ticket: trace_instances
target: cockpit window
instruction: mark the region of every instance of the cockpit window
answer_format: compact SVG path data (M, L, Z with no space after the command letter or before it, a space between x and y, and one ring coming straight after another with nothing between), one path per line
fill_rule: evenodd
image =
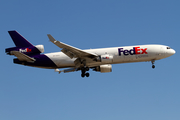
M167 47L167 49L172 49L169 47Z

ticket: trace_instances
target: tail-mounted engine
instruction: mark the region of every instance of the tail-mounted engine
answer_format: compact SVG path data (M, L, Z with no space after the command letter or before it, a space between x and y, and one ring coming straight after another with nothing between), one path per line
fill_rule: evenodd
M37 46L23 47L16 47L8 48L5 50L7 54L12 55L11 52L12 51L18 51L27 55L38 54L45 52L44 51L44 46L42 45L35 45Z
M112 65L108 64L104 65L101 65L94 68L93 70L99 72L104 73L108 72L112 72Z

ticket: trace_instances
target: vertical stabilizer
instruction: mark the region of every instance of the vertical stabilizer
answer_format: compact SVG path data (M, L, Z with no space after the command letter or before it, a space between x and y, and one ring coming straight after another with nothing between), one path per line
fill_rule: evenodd
M14 42L14 43L16 46L17 47L27 47L34 46L29 42L22 36L16 31L8 31L8 33L9 33L11 37Z
M28 55L32 55L39 54L43 52L44 52L44 46L42 45L37 45L35 46L33 45L27 40L16 31L8 31L8 32L10 35L13 41L16 46L17 47L6 48L5 51L7 54L12 55L13 55L12 52L13 51L18 51L24 54Z

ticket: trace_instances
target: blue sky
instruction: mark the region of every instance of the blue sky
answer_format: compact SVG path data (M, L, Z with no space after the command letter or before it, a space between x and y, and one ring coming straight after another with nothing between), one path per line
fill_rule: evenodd
M0 84L0 119L3 120L78 120L142 120L179 120L180 116L180 89L179 64L180 24L180 17L179 13L180 9L180 1L176 0L97 0L69 0L65 1L59 0L47 1L33 0L29 1L19 0L13 1L1 0L0 9L1 18L0 21L0 34L1 42L0 46L1 62L1 67L0 71L1 75ZM13 47L14 45L7 31L16 30L32 43L35 45L42 44L45 46L45 53L60 51L60 49L48 40L47 34L51 34L58 40L81 49L111 47L128 45L151 44L159 44L168 45L176 50L176 54L168 58L155 62L156 68L152 70L150 62L122 64L113 65L113 72L104 74L90 71L90 78L80 78L80 72L76 72L68 74L56 74L54 70L34 68L13 64L13 56L7 56L4 48Z

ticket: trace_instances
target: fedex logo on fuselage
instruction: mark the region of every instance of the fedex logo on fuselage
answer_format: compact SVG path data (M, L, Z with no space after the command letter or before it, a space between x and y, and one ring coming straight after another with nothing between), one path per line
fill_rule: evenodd
M102 59L109 59L109 57L102 57Z
M28 48L27 48L25 49L19 49L19 52L23 52L21 53L27 52L31 52L33 50Z
M133 47L133 49L128 50L124 50L124 48L120 48L118 49L119 55L120 57L123 53L125 56L130 55L143 54L149 54L147 52L147 48L141 49L143 48L137 47Z

